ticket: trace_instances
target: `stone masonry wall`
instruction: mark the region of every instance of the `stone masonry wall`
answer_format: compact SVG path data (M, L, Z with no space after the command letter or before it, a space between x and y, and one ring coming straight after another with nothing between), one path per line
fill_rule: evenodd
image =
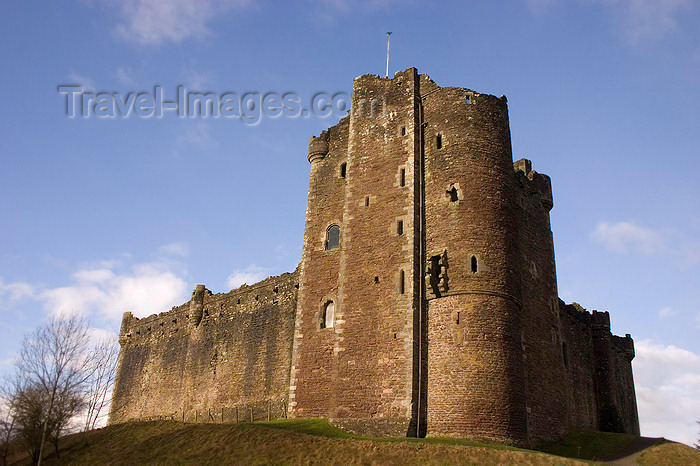
M595 311L589 313L576 303L567 305L560 301L560 311L565 360L565 378L569 409L569 428L589 429L613 432L621 432L639 435L639 425L631 363L634 356L634 345L630 336L620 337L611 335L609 313Z
M169 418L192 421L206 419L215 420L258 419L285 417L286 411L294 319L297 291L297 272L269 278L251 286L243 286L227 293L213 294L201 287L201 318L192 302L175 307L170 311L140 319L125 313L120 334L121 351L109 423L132 419Z
M424 112L425 176L426 284L429 305L428 326L428 432L467 435L523 445L527 443L524 376L520 351L521 291L519 268L511 266L518 260L518 228L515 203L516 186L512 160L506 99L452 87L431 89L427 76L421 76L427 90L421 92Z
M410 69L390 79L367 75L357 78L354 83L352 109L349 117L311 141L308 149L311 168L297 317L290 398L293 415L298 417L319 416L334 418L398 419L405 435L411 413L413 349L414 289L417 280L414 271L414 242L415 88L416 72ZM328 229L332 224L340 227L340 245L336 248L326 248ZM332 325L323 325L323 307L334 302L335 315ZM328 144L322 148L324 138Z
M518 188L516 202L518 215L519 255L519 271L521 278L522 294L521 327L520 331L522 363L525 374L526 410L529 441L531 445L539 445L557 440L567 432L567 394L565 385L561 382L564 377L564 367L560 321L559 316L553 239L550 224L549 212L553 205L549 177L533 170L529 160L522 159L514 163L516 181Z

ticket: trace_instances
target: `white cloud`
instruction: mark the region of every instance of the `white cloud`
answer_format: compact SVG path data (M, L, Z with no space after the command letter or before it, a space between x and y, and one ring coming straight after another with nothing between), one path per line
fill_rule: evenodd
M268 270L252 264L244 269L237 269L232 272L227 279L227 284L232 290L244 284L251 285L260 281L268 276L269 272Z
M578 3L585 5L600 5L604 16L609 16L613 26L617 33L630 45L636 45L644 41L659 39L665 35L675 32L678 28L678 19L695 6L694 0L579 0ZM539 15L557 6L566 6L567 2L560 0L525 0L527 6L532 14Z
M113 322L120 320L123 312L130 311L140 317L164 311L186 299L187 283L177 271L172 270L172 265L164 260L137 264L124 271L117 271L110 269L80 269L72 275L72 285L45 290L38 297L49 311L54 314L63 312L76 313L87 316L97 316Z
M95 84L93 80L85 76L79 75L72 70L68 77L69 82L65 84L76 84L81 86L85 92L96 92L96 88Z
M130 255L126 254L117 259L101 261L83 266L71 274L69 285L51 288L22 282L6 283L0 277L0 308L10 307L22 299L28 299L40 302L49 314L75 313L111 325L120 322L123 312L130 311L139 317L165 311L172 307L186 301L189 297L186 269L178 260L189 255L189 250L185 242L175 242L159 247L151 261L138 263L134 263Z
M189 248L187 244L183 242L175 242L167 245L162 246L158 248L157 252L163 255L172 256L187 257L189 254Z
M196 123L189 121L185 121L186 126L184 130L179 132L176 139L178 146L187 145L191 145L201 149L208 149L217 144L213 141L210 135L210 126L203 123Z
M656 39L676 31L678 26L678 18L693 6L693 0L601 0L611 8L617 25L628 42L632 44L636 44L646 39Z
M654 437L664 437L691 445L697 438L697 421L700 416L700 356L691 352L672 345L668 346L643 340L635 343L636 356L633 362L636 389L642 435Z
M130 68L118 67L116 71L116 77L118 81L124 85L131 86L135 85L136 83L132 76L132 72Z
M3 279L0 276L0 308L4 308L21 299L33 296L35 292L34 286L24 282L4 283Z
M651 255L667 251L665 242L661 234L655 230L650 228L637 225L631 222L619 222L612 224L605 222L600 222L590 236L593 239L600 243L612 252L623 254L640 252L646 255Z
M185 66L180 73L181 84L183 84L188 91L205 91L213 79L208 73L201 71L201 67L193 60L189 65Z
M240 8L249 4L248 0L122 0L119 4L124 21L116 27L117 35L133 42L141 44L158 45L164 42L178 42L191 37L203 37L209 33L208 22L234 8Z
M660 318L666 318L674 316L678 314L679 313L670 307L665 307L659 311L658 316Z

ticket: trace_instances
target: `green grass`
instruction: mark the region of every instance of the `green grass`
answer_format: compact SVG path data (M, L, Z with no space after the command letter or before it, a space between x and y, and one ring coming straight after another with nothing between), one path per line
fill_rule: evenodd
M639 458L638 462L642 465L654 465L663 464L669 466L685 466L700 465L700 451L686 445L674 442L664 441L644 451Z
M464 439L432 437L425 439L399 438L365 438L352 435L333 426L326 419L296 419L279 421L233 424L188 424L172 421L135 422L110 426L92 432L87 446L83 444L82 434L71 435L62 440L60 458L48 457L45 464L109 465L212 464L334 464L345 465L364 464L437 465L460 464L517 464L532 465L587 464L578 460L555 455L579 456L591 459L604 457L625 448L629 443L629 436L575 431L549 450L553 454L524 450L498 444L482 443ZM667 464L693 464L693 452L666 447L653 452L648 460ZM13 456L11 464L23 465L28 463L24 454Z
M315 418L309 419L292 419L257 422L253 424L270 428L286 430L309 435L320 436L330 438L342 438L360 440L368 440L378 442L401 442L468 446L477 447L483 447L495 449L519 451L530 451L506 445L459 438L447 437L432 437L422 438L400 437L368 437L351 434L330 424L327 419Z
M293 419L270 421L257 422L254 424L266 427L290 431L305 434L330 438L360 438L329 424L328 419L317 418L313 419Z
M599 461L609 457L623 450L633 444L639 438L634 435L582 430L573 430L558 442L546 448L545 451L561 456L595 461Z

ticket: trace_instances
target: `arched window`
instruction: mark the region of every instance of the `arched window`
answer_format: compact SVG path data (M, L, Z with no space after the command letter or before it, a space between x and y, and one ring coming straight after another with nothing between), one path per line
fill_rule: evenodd
M477 273L478 271L478 261L476 257L474 256L472 256L471 261L471 272L473 273Z
M327 233L325 249L328 250L340 247L339 246L340 236L340 227L337 225L332 225L327 229Z
M321 328L330 328L334 326L334 301L328 301L324 306L321 318Z

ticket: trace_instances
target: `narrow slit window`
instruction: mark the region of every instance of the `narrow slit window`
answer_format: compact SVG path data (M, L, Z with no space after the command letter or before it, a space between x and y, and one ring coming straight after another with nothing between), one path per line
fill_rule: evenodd
M401 270L399 276L399 294L405 294L405 274L404 270Z
M403 235L404 231L403 224L403 220L398 220L397 223L397 235Z
M400 171L400 185L401 187L405 186L406 182L406 176L405 178L406 171L403 167Z
M346 177L347 169L347 163L343 162L340 167L340 174L341 178L345 178Z
M328 301L324 306L322 315L321 324L321 328L332 328L334 325L334 301Z
M370 198L369 196L365 196L365 205L366 207L370 205Z
M404 135L406 135L406 128L407 127L403 126L401 128L401 133L402 137Z
M457 190L454 186L448 191L447 192L450 198L450 202L455 202L459 200L459 195Z
M457 312L456 313L456 324L460 324L460 311L459 311Z
M471 261L471 272L473 273L477 273L478 271L478 261L476 257L474 256L472 256Z
M378 276L375 276L374 279L374 283L376 284L380 283L378 282L380 281Z
M437 149L441 149L443 144L442 137L441 133L436 136L436 145Z
M334 249L339 247L340 231L340 227L337 225L332 225L328 228L327 233L326 245L326 250Z

